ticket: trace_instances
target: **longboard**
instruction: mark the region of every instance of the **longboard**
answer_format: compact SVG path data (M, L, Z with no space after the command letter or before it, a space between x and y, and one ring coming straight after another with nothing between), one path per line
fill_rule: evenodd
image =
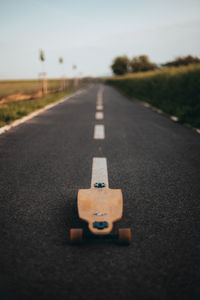
M112 231L113 227L113 223L121 219L123 211L123 202L122 191L119 189L110 189L106 187L100 188L93 188L85 190L81 189L78 192L78 212L80 219L84 220L88 222L89 228L92 233L100 235L104 234L108 234Z
M87 222L90 231L95 235L105 235L110 234L113 228L113 223L121 219L123 212L123 197L121 189L111 189L103 183L96 183L89 189L79 189L78 194L77 201L77 205L79 218ZM70 240L72 244L81 243L83 238L83 229L70 229ZM124 229L119 229L118 231L119 241L125 244L130 244L131 238L131 231L128 227Z

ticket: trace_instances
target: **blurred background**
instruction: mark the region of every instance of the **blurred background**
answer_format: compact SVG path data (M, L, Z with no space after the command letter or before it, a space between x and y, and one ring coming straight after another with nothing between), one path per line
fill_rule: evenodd
M196 115L199 108L198 84L200 55L200 0L170 0L166 1L158 0L104 0L100 1L92 0L79 1L29 0L0 0L0 33L1 37L0 48L0 127L27 113L24 104L20 114L14 107L15 113L9 115L6 110L5 103L41 98L50 93L69 93L89 82L94 78L103 80L114 75L124 75L136 73L162 70L168 67L196 66L196 69L179 69L178 74L195 72L196 76L190 86L190 90L193 89L193 99L198 106L195 110ZM174 115L180 120L191 123L189 119L185 120L183 114L180 110L180 106L174 109L171 104L163 105L154 93L149 94L150 88L144 87L144 80L141 87L146 90L145 94L140 92L138 86L130 93L129 87L129 96L134 96L146 101L155 100L153 104ZM126 87L119 85L119 81L107 81L126 92ZM43 101L31 108L33 110L45 104L47 104ZM50 98L47 102L55 101L62 94ZM191 124L195 127L200 127L199 120ZM166 79L166 70L164 75L158 75ZM168 98L172 99L174 95L167 95ZM170 76L176 72L169 71ZM191 97L186 90L187 98ZM161 82L156 82L159 87Z
M64 62L63 71L70 77L81 72L83 76L100 76L111 75L110 66L112 59L116 56L125 54L131 56L146 54L156 63L162 63L171 60L177 56L184 56L190 54L196 56L200 55L200 0L170 0L166 1L158 0L113 0L105 1L88 0L82 1L26 0L0 0L0 32L1 36L0 79L25 79L36 78L41 68L38 53L39 49L43 49L46 56L45 69L50 78L60 77L61 69L58 63L58 58L63 56ZM77 64L77 70L72 69L73 64Z

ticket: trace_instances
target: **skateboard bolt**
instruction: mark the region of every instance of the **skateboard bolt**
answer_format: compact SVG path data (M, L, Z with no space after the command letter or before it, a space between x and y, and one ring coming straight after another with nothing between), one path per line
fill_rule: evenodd
M94 187L98 188L102 188L105 187L105 183L96 183L95 182Z

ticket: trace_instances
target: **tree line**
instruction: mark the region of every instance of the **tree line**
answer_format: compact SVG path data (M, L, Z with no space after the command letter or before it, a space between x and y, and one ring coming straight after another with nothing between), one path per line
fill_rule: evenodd
M150 61L149 56L145 55L136 56L131 59L130 59L125 55L123 56L119 56L114 59L112 64L111 67L112 70L115 75L123 75L128 73L132 73L149 71L161 68L162 67L167 67L174 66L176 67L181 66L185 66L191 64L195 64L200 63L200 58L190 55L183 57L178 57L173 60L160 65L157 64Z

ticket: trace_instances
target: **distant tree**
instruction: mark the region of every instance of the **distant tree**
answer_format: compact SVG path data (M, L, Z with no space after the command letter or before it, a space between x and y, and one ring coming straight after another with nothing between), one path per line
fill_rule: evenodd
M117 75L123 75L129 72L129 66L130 62L128 57L126 56L119 56L115 58L111 66L111 68L114 74Z
M59 57L59 63L62 64L63 62L63 58L61 57Z
M133 72L143 72L156 69L157 67L158 66L154 63L150 62L149 57L146 55L142 55L134 57L133 58L130 63L132 73Z
M40 48L39 57L42 63L43 62L45 61L45 55L43 50L41 49Z
M192 56L193 55L187 55L189 56L182 57L178 57L176 58L172 61L170 61L162 65L163 66L168 66L166 67L171 66L185 66L191 64L196 64L200 63L200 58Z

